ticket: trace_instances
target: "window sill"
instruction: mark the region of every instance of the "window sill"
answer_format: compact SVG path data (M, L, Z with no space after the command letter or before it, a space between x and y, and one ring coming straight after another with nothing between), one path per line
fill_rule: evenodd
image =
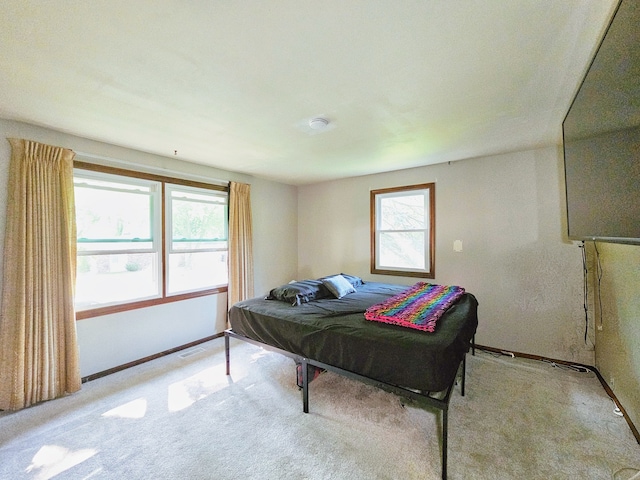
M227 286L217 288L181 294L160 298L122 304L114 305L79 311L76 312L76 320L81 320L110 314L128 311L142 308L185 300L193 298L212 295L227 292L228 288Z
M414 277L431 279L435 279L435 272L422 272L412 271L390 270L378 269L371 267L371 273L374 274L387 275L391 276Z

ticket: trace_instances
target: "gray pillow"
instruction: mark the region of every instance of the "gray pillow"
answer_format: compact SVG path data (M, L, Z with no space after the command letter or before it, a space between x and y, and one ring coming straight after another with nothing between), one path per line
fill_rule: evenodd
M354 287L344 276L340 275L334 275L334 276L323 278L322 281L323 285L337 298L339 299L343 297L348 294L356 292Z
M293 306L298 306L313 300L329 296L330 294L320 280L304 280L302 281L294 282L272 289L269 294L265 299L270 300L277 300L286 302Z
M343 273L339 274L341 275L347 280L357 289L357 287L361 286L365 283L363 281L360 277L350 275Z

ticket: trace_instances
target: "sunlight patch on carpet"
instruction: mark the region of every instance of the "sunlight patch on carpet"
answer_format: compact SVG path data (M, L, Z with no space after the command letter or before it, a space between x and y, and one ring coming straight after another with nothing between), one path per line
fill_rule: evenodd
M271 352L263 348L259 348L259 350L258 350L250 356L250 361L251 363L255 363L262 357L273 354L273 352Z
M129 418L134 419L139 419L145 416L147 408L147 400L143 398L139 398L103 413L102 416L107 417Z
M181 381L175 382L168 387L168 412L174 412L182 410L218 391L229 386L231 379L225 375L225 365L218 365L202 371ZM234 375L234 381L240 380L238 375Z
M36 472L34 480L48 480L65 471L83 462L96 454L98 450L92 449L84 449L73 451L61 446L53 445L45 445L35 454L30 465L26 469L26 473Z

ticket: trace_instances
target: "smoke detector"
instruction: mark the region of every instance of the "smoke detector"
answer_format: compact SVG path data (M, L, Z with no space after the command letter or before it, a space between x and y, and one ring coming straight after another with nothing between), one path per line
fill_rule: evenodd
M329 121L325 118L321 117L316 117L309 120L309 127L312 129L317 131L326 129L329 125Z

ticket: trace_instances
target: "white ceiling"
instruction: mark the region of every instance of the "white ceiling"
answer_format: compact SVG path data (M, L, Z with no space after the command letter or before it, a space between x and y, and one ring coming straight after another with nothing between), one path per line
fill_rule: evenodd
M259 1L205 0L3 0L0 6L0 117L21 121L109 143L294 184L303 184L561 143L562 120L618 0L271 0ZM331 128L317 134L307 126L308 119L325 115Z

